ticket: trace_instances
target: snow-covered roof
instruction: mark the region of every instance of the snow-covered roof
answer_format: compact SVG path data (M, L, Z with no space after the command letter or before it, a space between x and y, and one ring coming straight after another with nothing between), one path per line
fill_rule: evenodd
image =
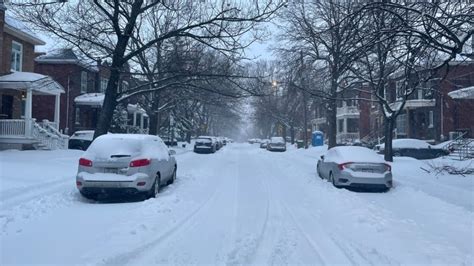
M99 70L96 62L87 58L79 56L75 53L73 49L66 48L64 49L60 49L48 52L47 54L39 56L40 57L34 58L36 62L44 64L75 64L90 70L91 71L98 72Z
M448 93L449 96L454 99L474 99L474 86L470 86L472 87L469 87L453 91Z
M103 103L105 96L105 94L101 93L87 93L77 96L74 100L74 102L78 105L85 105L90 106L101 107Z
M84 105L88 106L101 107L103 104L105 98L105 94L103 93L87 93L77 96L74 100L77 106L78 105ZM143 114L143 116L147 117L146 111L137 104L129 104L128 103L127 108L128 113L132 113L137 112L141 114Z
M5 32L23 40L31 43L34 45L45 45L46 43L38 37L37 37L33 31L20 21L10 16L6 15L5 18Z
M146 111L141 107L137 104L128 104L127 109L127 110L129 113L133 113L135 112L145 115L143 116L147 116Z
M0 89L9 89L22 90L31 89L35 92L42 94L55 95L59 93L64 93L63 87L58 83L48 76L36 73L26 72L14 72L8 75L0 76Z

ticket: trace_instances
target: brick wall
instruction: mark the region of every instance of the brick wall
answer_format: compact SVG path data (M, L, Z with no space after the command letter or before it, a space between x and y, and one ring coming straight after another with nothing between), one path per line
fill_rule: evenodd
M5 33L3 35L3 42L2 61L0 61L0 69L4 74L10 72L11 66L11 56L12 42L14 41L22 44L23 48L23 52L22 69L23 72L34 72L34 57L35 59L34 45L21 40L15 37Z
M80 73L82 68L74 64L44 64L36 63L35 68L35 72L50 76L57 82L63 86L65 93L61 94L60 107L60 129L65 131L68 126L70 132L74 125L74 98L80 95ZM33 117L40 121L46 119L53 121L54 119L54 114L55 96L45 96L35 95L33 98Z

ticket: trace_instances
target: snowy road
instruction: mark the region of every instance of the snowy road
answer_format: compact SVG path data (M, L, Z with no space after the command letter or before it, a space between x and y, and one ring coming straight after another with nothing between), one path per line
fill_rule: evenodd
M463 180L462 186L446 189L446 195L435 189L423 190L435 185L418 179L394 168L395 188L387 193L359 193L337 189L317 177L315 169L316 159L323 150L290 150L285 153L271 153L248 144L231 144L215 154L196 154L189 152L178 155L178 182L162 190L158 198L141 202L97 203L82 199L73 184L77 160L81 153L74 151L50 152L0 152L1 166L0 195L0 264L62 264L113 265L189 264L336 264L367 265L394 264L437 264L472 265L474 236L473 213L473 177ZM405 160L399 164L409 167Z

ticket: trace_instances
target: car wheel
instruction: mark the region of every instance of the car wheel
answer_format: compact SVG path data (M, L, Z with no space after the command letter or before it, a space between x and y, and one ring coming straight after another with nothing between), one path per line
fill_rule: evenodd
M317 172L318 176L322 179L324 179L321 174L319 170L319 163L317 166Z
M334 187L338 188L342 188L340 186L336 185L335 179L332 172L330 174L330 178L329 178L331 183L332 183Z
M175 182L176 178L177 171L176 167L175 167L172 174L170 181L169 180L168 185L173 184Z
M153 185L149 192L149 196L155 198L158 196L160 189L160 175L161 174L157 173L154 184Z

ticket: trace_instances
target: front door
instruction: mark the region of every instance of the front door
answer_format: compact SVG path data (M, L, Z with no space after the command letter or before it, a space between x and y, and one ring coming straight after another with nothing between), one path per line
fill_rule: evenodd
M13 103L14 97L11 95L2 95L1 100L2 103L1 108L0 119L12 119L13 115Z

